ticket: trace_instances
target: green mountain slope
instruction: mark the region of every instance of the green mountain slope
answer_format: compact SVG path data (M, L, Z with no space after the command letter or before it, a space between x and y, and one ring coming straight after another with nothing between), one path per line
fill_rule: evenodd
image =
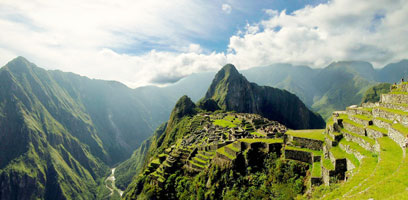
M102 179L108 171L107 165L112 165L129 157L134 150L146 139L153 128L152 120L146 120L144 116L149 116L143 108L143 104L135 97L134 91L119 83L106 81L93 80L70 73L65 73L58 71L47 71L37 67L22 57L18 57L0 69L0 185L2 185L0 192L0 199L96 199L106 189L102 185Z
M383 94L390 92L390 91L392 84L388 83L380 83L368 89L365 93L362 99L361 103L367 103L369 102L374 103L380 101L380 97L382 93Z
M286 91L266 86L262 87L256 84L248 82L245 77L238 72L233 65L228 64L221 69L216 75L204 98L207 99L214 99L223 110L247 113L257 113L269 119L278 121L291 128L297 129L316 128L320 128L324 126L324 121L319 115L312 112L308 109L298 97Z

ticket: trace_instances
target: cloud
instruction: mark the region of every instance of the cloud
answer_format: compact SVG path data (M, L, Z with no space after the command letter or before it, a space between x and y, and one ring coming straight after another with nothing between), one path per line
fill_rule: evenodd
M222 8L223 12L228 13L226 14L230 14L232 10L232 9L231 5L227 4L222 4Z
M315 67L322 67L336 60L363 60L371 62L378 67L408 57L408 25L406 20L408 16L408 2L396 0L355 1L351 0L335 0L325 4L321 4L314 7L308 6L288 15L285 10L280 12L269 10L264 11L271 16L270 18L246 27L246 33L242 35L237 34L230 38L228 61L245 68L281 62L296 64L305 64Z
M225 12L229 12L233 9L227 3L220 11L218 3L208 4L204 1L175 0L137 1L130 0L108 1L93 0L85 1L75 0L62 2L50 0L2 0L0 4L0 63L4 64L15 56L22 55L42 67L72 72L95 78L120 81L131 87L153 84L165 84L173 82L192 73L217 70L226 63L232 63L242 69L279 63L304 64L314 67L322 67L334 61L345 60L365 60L379 66L408 57L408 28L406 19L408 19L408 2L403 0L379 0L367 1L335 0L315 6L309 6L291 13L284 11L264 10L267 19L248 24L240 31L230 37L227 52L214 52L204 48L190 38L206 39L214 37L219 29L225 28Z

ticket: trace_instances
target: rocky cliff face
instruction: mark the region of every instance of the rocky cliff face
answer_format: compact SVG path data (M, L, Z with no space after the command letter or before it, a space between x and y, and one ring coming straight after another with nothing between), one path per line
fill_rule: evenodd
M205 96L205 99L214 99L222 109L239 112L248 113L254 113L259 114L272 120L278 121L293 129L320 128L324 127L325 123L323 119L318 115L309 110L297 96L287 91L265 86L261 87L254 83L250 83L246 78L239 73L233 65L229 64L221 69L216 75L212 83Z

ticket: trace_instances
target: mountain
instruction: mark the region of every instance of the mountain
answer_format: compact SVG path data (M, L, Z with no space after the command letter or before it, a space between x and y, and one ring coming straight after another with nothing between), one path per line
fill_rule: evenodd
M367 103L369 102L374 103L380 101L381 94L384 94L390 92L390 91L392 84L388 83L380 83L368 89L365 93L362 99L361 103Z
M123 199L229 199L233 198L246 199L260 199L268 197L281 198L294 198L305 190L303 183L309 165L286 160L280 157L281 138L265 138L236 140L228 140L235 134L229 131L231 127L239 127L250 132L245 137L255 134L261 134L253 132L262 127L269 126L283 127L278 122L274 122L255 114L247 114L217 110L216 112L203 111L194 104L189 97L184 96L176 103L164 132L155 136L148 140L150 144L149 150L143 155L145 162L126 190ZM233 152L238 151L235 145L241 141L253 141L257 144L245 152L233 154L225 153L234 148ZM268 151L262 148L258 149L264 141L271 142L270 151L276 151L268 155ZM271 150L273 145L277 145L275 150ZM253 146L248 143L248 147Z
M127 159L132 153L150 134L156 125L157 119L151 118L144 104L137 97L135 91L117 82L96 80L92 80L75 74L58 71L47 71L36 66L22 57L18 57L10 62L0 69L0 199L96 199L101 197L107 190L103 184L103 179L109 171L107 167Z
M278 121L293 129L322 128L325 124L324 120L317 114L310 111L297 96L286 91L266 86L261 87L254 83L250 83L243 75L239 73L233 65L230 64L226 65L217 73L204 98L207 99L214 99L222 109L229 111L234 111L244 113L254 113L259 114L269 119Z

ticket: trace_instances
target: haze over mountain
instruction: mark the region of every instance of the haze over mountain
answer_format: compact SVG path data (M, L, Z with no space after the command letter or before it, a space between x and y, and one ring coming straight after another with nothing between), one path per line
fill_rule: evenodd
M0 186L0 199L95 199L107 189L102 185L104 176L108 173L108 166L120 162L129 157L134 150L147 138L160 121L151 112L155 113L155 109L143 104L135 91L118 82L93 80L70 73L65 73L58 71L47 71L37 67L22 57L18 57L0 69Z

